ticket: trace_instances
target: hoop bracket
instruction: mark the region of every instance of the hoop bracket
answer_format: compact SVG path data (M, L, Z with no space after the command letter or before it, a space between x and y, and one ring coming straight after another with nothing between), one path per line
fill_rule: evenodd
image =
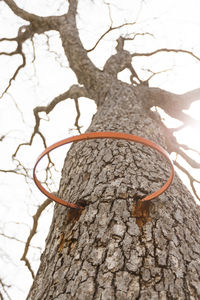
M36 162L33 171L33 178L36 185L43 194L54 201L60 204L68 207L73 208L83 209L83 207L73 203L68 202L62 199L47 191L41 184L36 175L36 168L41 159L50 152L55 149L63 145L73 142L92 139L99 139L106 138L119 139L131 141L145 145L156 150L164 156L168 161L171 168L171 172L169 177L167 181L160 189L153 193L139 200L142 202L151 200L157 197L163 193L171 184L174 176L174 170L173 163L167 151L160 146L151 141L139 136L135 136L135 135L118 132L91 132L89 133L85 133L77 136L73 136L62 140L48 147L41 153Z

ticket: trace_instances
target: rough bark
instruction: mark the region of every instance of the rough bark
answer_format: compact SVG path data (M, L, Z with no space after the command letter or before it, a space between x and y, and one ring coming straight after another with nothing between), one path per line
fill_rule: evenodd
M150 193L159 188L169 175L169 171L166 161L152 150L141 145L119 140L96 140L75 143L68 153L64 164L59 192L59 196L71 202L79 202L85 204L85 210L81 213L56 205L51 227L46 243L46 248L41 258L41 263L37 276L27 299L82 299L189 299L200 299L200 247L199 210L190 194L176 175L172 186L160 197L142 208L138 207L138 199L142 196ZM113 79L109 92L93 119L88 131L119 131L136 134L148 138L165 147L165 139L156 121L150 117L141 100L143 96L141 87L138 91L128 85Z

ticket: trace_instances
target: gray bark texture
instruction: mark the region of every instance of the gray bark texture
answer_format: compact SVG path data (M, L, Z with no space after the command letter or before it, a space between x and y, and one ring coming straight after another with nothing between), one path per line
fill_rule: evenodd
M73 210L56 204L52 222L46 242L46 248L41 257L41 264L27 299L32 300L48 300L52 299L63 300L94 300L171 299L200 299L200 218L199 209L188 191L179 178L175 176L173 183L165 193L153 201L140 204L139 199L159 189L166 181L170 172L168 164L162 156L146 146L120 140L100 139L77 142L73 144L65 160L58 195L65 200L83 205L85 210ZM127 67L131 70L128 54L122 50L105 64L103 71L96 68L89 58L80 40L75 22L77 1L71 0L68 13L64 16L38 19L35 15L24 14L32 22L44 24L59 31L63 47L71 68L75 73L79 82L86 90L88 97L96 101L97 111L87 131L115 131L135 134L151 140L167 149L166 137L159 119L150 112L150 108L158 103L160 107L165 108L169 114L186 105L186 101L178 104L177 97L162 90L142 85L135 86L124 83L117 79L117 73ZM6 0L7 4L12 7L14 1ZM24 16L13 6L13 10ZM182 112L179 117L185 117Z
M52 223L46 243L46 248L41 258L41 264L36 278L29 295L27 299L78 299L82 300L97 299L200 299L200 230L198 209L192 197L176 175L172 185L163 195L142 207L138 207L138 199L142 196L149 194L159 188L167 179L169 175L169 169L166 161L154 151L142 145L119 140L103 139L77 142L73 145L67 155L63 169L59 192L59 196L71 202L82 203L86 205L82 213L56 205ZM88 131L117 131L130 133L148 138L165 147L165 139L156 121L149 117L141 100L143 96L141 87L138 92L133 87L115 80L110 86L108 94L93 119Z

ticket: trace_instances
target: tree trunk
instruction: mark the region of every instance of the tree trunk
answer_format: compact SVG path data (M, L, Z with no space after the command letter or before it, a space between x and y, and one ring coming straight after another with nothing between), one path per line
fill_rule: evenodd
M109 300L116 299L200 299L200 239L199 210L192 197L186 188L177 176L168 190L158 198L140 207L138 199L155 191L168 179L169 173L168 163L161 155L149 148L136 143L119 140L101 139L73 143L64 164L59 191L59 196L68 201L85 204L85 208L82 212L56 205L51 226L46 243L46 248L41 258L41 264L34 282L27 299L39 300L58 299L56 300L74 299L86 300L95 299ZM104 101L100 102L97 112L88 131L113 131L124 132L142 136L155 142L166 148L165 140L158 122L150 116L144 105L144 95L142 87L134 88L114 78Z

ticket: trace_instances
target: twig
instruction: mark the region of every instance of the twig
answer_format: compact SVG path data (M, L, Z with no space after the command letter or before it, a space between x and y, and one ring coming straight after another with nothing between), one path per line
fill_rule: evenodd
M24 118L23 113L20 109L17 103L12 95L13 94L7 93L7 95L9 95L15 106L21 117L23 123L25 124L25 122Z
M40 125L40 120L42 119L38 116L40 112L46 112L44 113L48 114L53 110L56 105L65 100L68 98L74 99L75 98L84 97L88 97L88 95L84 87L83 87L76 85L72 85L69 89L69 90L60 95L56 97L46 106L38 106L34 108L33 113L34 111L35 120L35 124L33 132L29 141L24 143L19 144L13 156L14 157L16 156L19 150L22 146L31 146L33 142L35 135L38 134L41 138L43 142L45 148L47 147L45 138L39 129ZM51 158L48 155L49 159ZM52 164L51 160L50 161Z
M145 82L149 82L149 80L150 80L156 75L166 72L170 71L172 69L161 70L163 71L154 72L151 70L148 69L146 70L145 71L153 73L145 80Z
M31 274L33 278L33 280L35 276L30 264L29 260L27 259L27 255L30 245L30 243L35 234L36 234L38 225L38 221L40 217L41 214L52 201L53 200L47 199L38 207L38 208L34 216L33 217L33 225L31 230L30 231L28 238L27 238L23 254L21 258L22 261L24 261Z
M159 117L159 121L157 118L157 120L161 126L164 132L164 136L166 137L166 142L168 151L171 153L171 152L175 152L176 154L181 156L190 166L193 166L193 168L200 168L200 164L199 164L193 160L184 152L179 148L186 146L181 144L179 145L175 136L173 136L173 133L170 128L169 130L166 126L161 120ZM194 183L195 182L200 184L200 181L199 181L192 177L189 171L188 171L175 160L174 163L180 170L186 174L190 182L190 185L194 194L196 198L200 201L200 198L197 193L195 188ZM192 150L194 149L189 149Z
M3 233L0 233L0 235L8 239L16 241L20 243L21 243L25 244L26 242L15 237L7 235ZM30 245L30 247L41 250L41 247L37 247L37 246Z
M8 85L0 96L1 99L6 92L7 92L10 87L13 80L15 80L19 72L26 64L26 57L24 53L23 52L23 44L26 40L30 39L32 40L33 50L33 55L36 55L34 53L33 37L35 33L36 33L40 34L51 29L56 29L56 25L60 19L59 16L49 17L40 17L36 15L29 13L18 7L14 1L12 0L6 0L4 1L16 15L22 18L27 21L32 22L30 25L24 25L19 28L17 37L11 38L2 38L1 37L0 42L7 41L13 42L14 40L17 44L17 47L15 51L11 52L0 52L0 55L14 56L15 55L21 55L22 59L22 63L16 70L14 74L10 79ZM34 59L35 56L33 56L33 61Z
M182 53L188 54L192 56L199 61L200 61L200 58L197 56L192 52L188 50L180 49L176 49L160 48L162 49L158 49L154 51L146 53L134 53L133 52L132 57L139 56L151 56L160 52L167 52Z
M8 41L13 42L14 40L17 44L15 51L11 52L0 52L0 55L5 55L9 56L20 55L22 58L22 63L18 67L11 78L10 79L8 85L0 96L1 99L6 92L7 92L10 87L13 80L15 80L19 72L26 64L26 59L25 55L23 51L23 43L28 39L32 37L34 33L33 34L32 27L29 25L26 26L21 26L18 31L18 35L16 37L12 38L4 38L0 39L0 42L4 41Z
M6 292L6 288L10 288L10 285L7 285L4 283L3 282L0 278L0 286L1 286L4 293L5 293L9 300L12 300L7 291ZM4 298L2 294L0 292L0 298L3 300L4 300Z
M33 51L33 56L32 63L34 63L36 59L36 54L34 41L32 36L31 38L31 42Z
M184 148L184 145L178 143L176 138L173 134L173 130L172 132L171 129L167 128L165 124L160 120L159 121L159 122L163 129L166 137L167 137L167 146L168 150L170 153L174 152L181 156L192 168L200 168L200 163L197 162L187 155L184 151L180 149L180 147Z
M90 52L94 50L102 39L110 32L114 30L122 28L126 26L133 25L137 24L135 23L137 22L127 22L120 25L116 26L113 27L113 21L111 15L110 7L109 4L107 4L109 12L110 22L111 22L110 26L100 37L95 44L91 49L87 50L87 52Z
M129 41L129 40L133 40L138 36L150 35L150 36L154 37L154 35L148 32L143 32L145 33L131 33L124 37L124 40ZM134 36L132 37L126 37L129 36L132 34L134 34Z
M25 67L26 63L26 58L23 52L19 53L16 54L21 54L22 58L22 64L18 66L18 67L11 78L10 78L9 82L7 86L4 90L0 96L0 100L8 90L10 87L12 83L12 80L13 82L16 78L20 70L24 67ZM2 51L0 54L0 55L4 54L5 55ZM9 55L8 52L7 55Z
M190 171L188 171L176 161L174 161L174 163L180 170L186 174L190 182L190 185L194 194L196 198L200 201L200 197L199 197L195 188L194 183L195 182L200 184L200 181L197 180L193 178L189 172Z
M119 29L126 26L130 25L134 25L136 23L134 22L129 22L113 27L110 26L108 30L102 34L100 38L99 38L95 44L91 49L87 50L87 52L90 52L94 50L102 39L110 32L114 30Z
M2 142L6 137L5 133L4 136L3 134L0 138L0 142Z
M198 163L187 155L186 153L179 148L180 149L176 149L176 153L180 155L192 168L200 168L200 163Z
M27 177L27 174L23 174L23 173L17 171L17 169L9 169L11 170L0 169L0 172L5 173L13 173L17 175L21 175L25 177Z

